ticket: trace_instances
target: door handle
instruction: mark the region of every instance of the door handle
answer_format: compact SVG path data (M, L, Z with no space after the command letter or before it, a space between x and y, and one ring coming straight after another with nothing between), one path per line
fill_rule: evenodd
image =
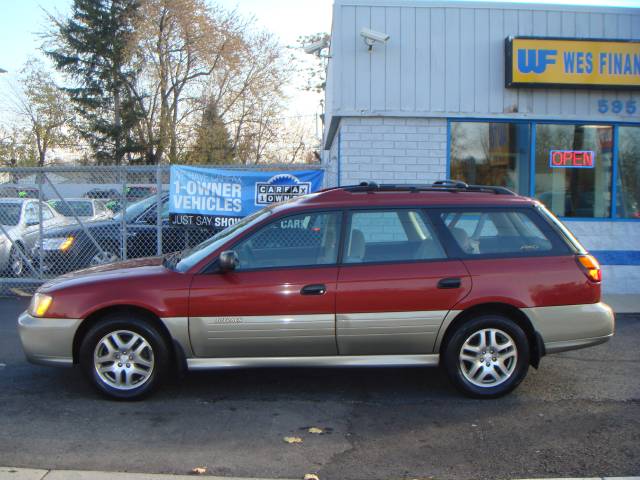
M444 278L439 281L437 285L438 290L439 289L453 289L460 288L461 286L461 279L459 278Z
M308 285L302 288L300 292L303 295L322 295L326 293L327 289L326 290L326 285L322 284L314 284L312 285Z

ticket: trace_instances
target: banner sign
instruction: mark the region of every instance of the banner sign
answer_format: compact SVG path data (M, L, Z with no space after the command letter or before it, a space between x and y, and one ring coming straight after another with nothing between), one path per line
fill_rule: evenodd
M170 197L169 202L170 222L175 225L190 225L214 228L225 228L236 223L242 218L270 204L284 201L319 190L322 186L324 172L320 170L270 172L247 170L229 170L184 166L170 166Z
M550 168L595 168L595 152L591 151L558 150L557 150L551 150L550 155Z
M540 87L593 88L640 89L640 42L619 40L595 40L556 38L508 37L506 41L506 87Z

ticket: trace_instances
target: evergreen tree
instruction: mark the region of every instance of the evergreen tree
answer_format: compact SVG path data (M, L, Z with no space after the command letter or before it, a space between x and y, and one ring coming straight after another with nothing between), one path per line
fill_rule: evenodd
M132 130L140 118L140 113L127 87L135 82L137 74L130 61L136 16L140 7L139 0L74 0L71 17L65 20L52 19L55 29L52 48L46 52L54 62L57 69L67 74L74 81L74 87L66 89L82 121L79 126L80 132L93 148L100 163L112 161L120 165L125 154L141 150L133 140Z
M222 120L217 111L216 105L213 102L209 101L203 112L201 123L198 129L196 142L194 147L191 152L187 155L187 162L193 164L224 164L233 163L232 144L227 130Z

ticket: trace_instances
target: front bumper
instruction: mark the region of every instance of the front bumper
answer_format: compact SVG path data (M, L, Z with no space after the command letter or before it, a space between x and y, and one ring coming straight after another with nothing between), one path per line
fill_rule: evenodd
M58 319L33 317L28 312L24 312L18 319L18 328L21 342L27 358L31 363L55 366L73 366L73 339L82 320L78 319Z
M548 307L536 307L523 309L524 313L529 317L535 329L542 337L546 353L555 353L583 348L606 342L613 336L615 327L615 317L611 308L602 302L594 304L556 306Z

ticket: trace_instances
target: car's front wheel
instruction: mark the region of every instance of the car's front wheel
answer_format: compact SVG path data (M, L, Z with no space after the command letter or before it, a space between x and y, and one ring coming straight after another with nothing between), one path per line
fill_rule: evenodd
M24 259L25 254L24 249L21 245L17 244L11 248L9 256L9 260L8 273L13 277L21 277L25 275L26 265Z
M157 329L141 318L118 313L106 316L89 329L80 345L79 356L81 368L96 388L102 393L116 399L138 399L148 394L159 385L168 367L169 353L165 340Z
M103 250L102 252L97 252L90 258L89 262L89 266L92 267L113 263L119 261L119 256L114 253L107 250Z
M514 321L499 315L482 315L460 325L451 336L444 349L444 367L452 383L465 394L478 398L494 398L507 394L517 387L527 374L529 363L529 344L525 333Z

